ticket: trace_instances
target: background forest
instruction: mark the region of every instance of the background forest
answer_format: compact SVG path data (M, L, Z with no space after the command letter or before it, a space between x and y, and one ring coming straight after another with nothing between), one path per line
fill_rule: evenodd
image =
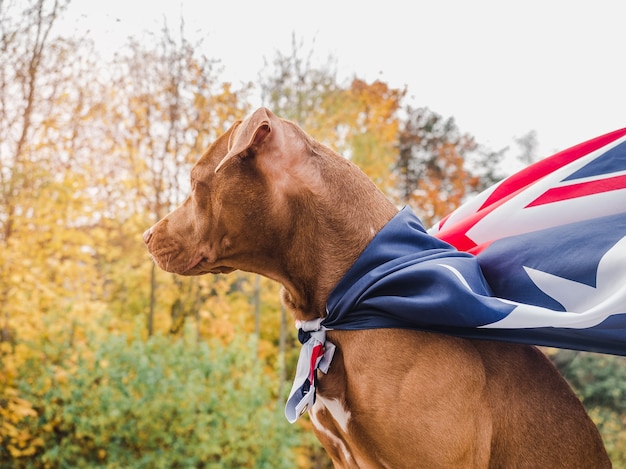
M236 87L221 80L217 61L200 53L200 48L186 39L183 28L174 32L165 26L147 42L133 39L109 61L101 59L87 38L63 37L54 30L68 3L61 1L33 0L8 5L0 0L0 405L0 468L115 467L196 467L325 468L330 464L313 436L307 418L291 427L281 414L298 353L294 327L279 304L277 283L247 273L184 278L162 272L153 264L141 240L141 233L184 199L191 165L217 136L250 112L250 96L256 94L278 115L298 122L306 131L360 165L399 207L409 203L428 226L452 210L468 197L506 175L501 163L508 150L487 149L457 127L453 119L405 103L406 89L394 89L379 81L369 83L356 77L344 84L338 81L331 65L313 66L306 48L294 39L291 51L279 51L254 82ZM626 467L626 364L623 358L561 350L545 350L572 384L600 428L615 467ZM535 158L533 131L518 141L518 155L526 164Z

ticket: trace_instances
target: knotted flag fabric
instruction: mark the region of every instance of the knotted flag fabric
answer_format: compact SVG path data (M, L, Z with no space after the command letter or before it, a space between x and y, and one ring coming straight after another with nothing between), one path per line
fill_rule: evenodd
M626 356L626 128L585 142L534 164L485 191L455 211L427 232L410 209L406 206L378 233L328 297L326 318L306 327L310 330L353 330L379 328L402 328L438 332L470 338L497 340L590 351ZM311 363L310 357L301 355L302 363Z
M317 381L317 370L327 373L334 354L335 346L330 342L326 341L326 329L320 326L322 318L316 320L308 321L297 321L296 326L299 332L299 336L302 346L296 370L296 374L285 409L285 416L290 423L294 423L297 419L309 410L315 401Z

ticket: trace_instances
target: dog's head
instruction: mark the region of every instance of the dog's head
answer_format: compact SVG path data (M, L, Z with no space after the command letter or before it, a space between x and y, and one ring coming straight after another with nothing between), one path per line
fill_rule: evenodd
M144 233L144 240L156 263L164 270L183 275L199 275L207 273L226 273L236 269L262 274L284 285L283 303L300 319L323 315L326 298L336 283L352 264L378 230L398 211L359 168L309 136L294 123L277 117L265 108L260 108L242 122L237 122L210 146L191 171L191 194L183 204Z
M294 124L278 118L265 108L261 108L242 122L237 122L211 145L191 170L191 193L184 203L144 233L144 240L157 265L167 271L184 275L199 275L207 273L223 273L238 269L256 272L272 277L278 251L288 242L294 226L289 219L290 196L303 190L302 177L309 186L314 180L315 171L306 170L308 165L305 160L307 136Z

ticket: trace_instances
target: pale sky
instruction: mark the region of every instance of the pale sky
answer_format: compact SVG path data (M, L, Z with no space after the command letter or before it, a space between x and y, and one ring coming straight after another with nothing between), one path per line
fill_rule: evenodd
M460 129L494 150L513 145L514 139L534 129L537 133L540 156L545 156L588 139L626 126L626 27L624 22L625 0L549 0L499 1L477 0L430 1L388 0L377 2L365 1L319 0L315 2L299 2L292 0L237 1L221 0L109 0L105 2L74 0L68 29L89 30L100 47L112 52L121 46L129 35L141 36L145 30L157 31L166 16L171 29L177 28L181 10L185 20L185 28L189 36L202 36L205 56L220 60L223 67L222 79L236 83L256 80L265 60L272 61L278 49L285 54L291 51L292 32L323 63L331 55L335 57L340 79L356 76L369 82L378 78L394 87L407 87L413 106L426 106L445 117L454 117Z

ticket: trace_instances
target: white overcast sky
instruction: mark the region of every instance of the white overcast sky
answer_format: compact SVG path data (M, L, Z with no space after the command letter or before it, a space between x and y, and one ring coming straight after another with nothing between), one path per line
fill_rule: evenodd
M188 36L202 36L205 56L220 60L224 68L222 78L236 83L256 80L265 60L272 60L278 51L290 53L292 33L324 63L330 54L335 57L340 78L357 77L372 81L378 78L395 87L407 87L412 104L427 107L445 117L454 117L460 129L494 150L514 145L513 139L533 130L537 132L540 156L545 156L588 139L626 126L626 2L622 0L551 0L497 1L477 0L431 1L389 0L380 1L324 0L301 2L293 0L236 1L222 0L73 0L67 32L89 29L98 46L112 51L121 46L129 35L140 37L145 30L158 31L165 17L172 29L176 28L182 11Z

